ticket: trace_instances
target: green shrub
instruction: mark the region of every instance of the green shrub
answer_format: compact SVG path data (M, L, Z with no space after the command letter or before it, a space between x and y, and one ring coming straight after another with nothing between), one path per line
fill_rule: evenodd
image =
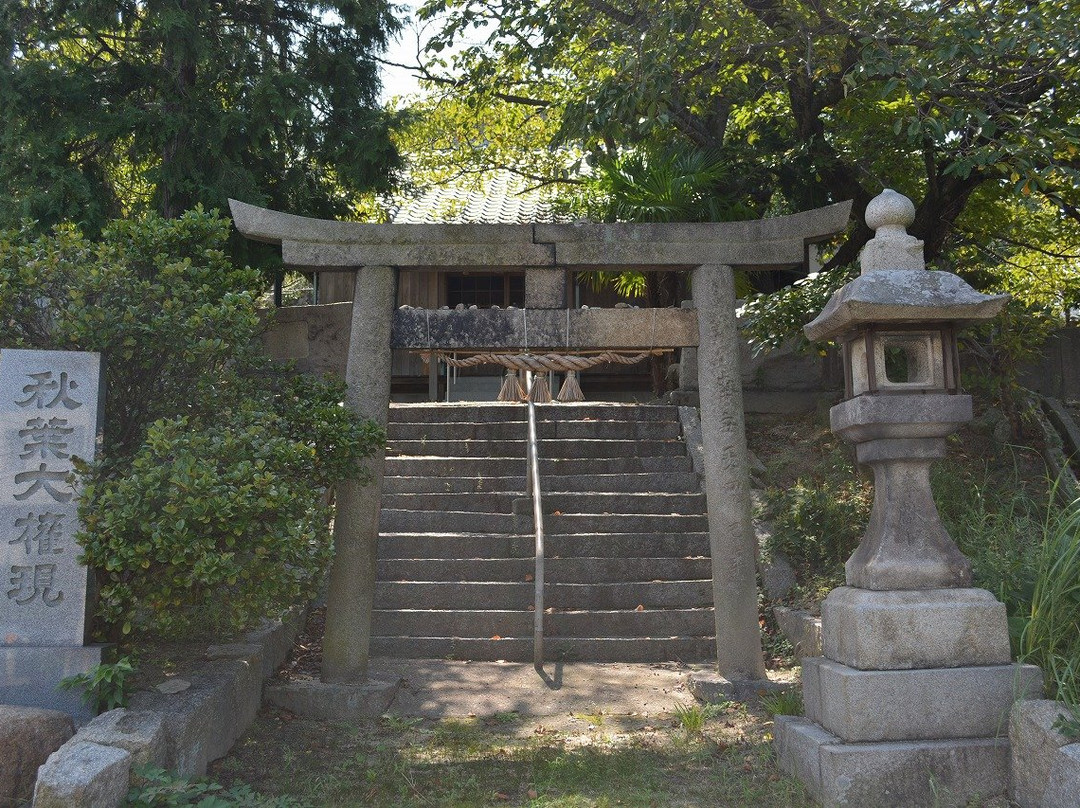
M227 221L197 209L174 221L152 217L112 223L95 242L68 226L40 238L24 232L0 234L0 345L102 352L106 387L103 453L94 466L76 465L86 482L79 509L84 528L78 538L99 585L97 632L115 641L139 632L163 638L180 638L199 633L232 633L312 592L331 552L325 490L338 481L360 475L360 463L384 438L382 431L342 406L344 386L313 379L289 379L263 356L259 347L258 272L232 266L223 253L230 228Z
M866 527L872 502L872 489L856 476L854 469L848 469L848 480L831 475L818 479L801 477L793 484L782 490L774 489L769 490L765 515L773 521L773 531L765 546L768 553L782 553L794 566L800 583L806 583L812 579L823 579L835 585L842 583L844 563L857 547Z
M312 596L330 556L329 512L318 492L350 471L340 456L355 459L381 437L374 427L354 433L348 450L323 453L337 462L321 462L315 442L292 437L286 417L272 410L249 406L224 412L212 423L201 427L182 417L153 423L127 474L91 481L86 487L79 511L86 530L79 538L88 564L98 570L100 618L124 634L146 630L172 639L204 631L229 632L254 622L260 615L279 613L306 595ZM348 430L340 441L350 441Z
M196 209L175 221L154 217L114 222L105 229L100 241L91 241L72 227L60 227L52 234L34 238L28 232L0 234L0 346L99 351L104 355L106 383L104 453L115 460L135 454L150 423L159 418L193 414L211 416L222 400L243 398L249 384L242 371L259 363L259 348L253 340L260 327L255 303L260 277L258 271L233 266L223 252L229 232L228 221Z

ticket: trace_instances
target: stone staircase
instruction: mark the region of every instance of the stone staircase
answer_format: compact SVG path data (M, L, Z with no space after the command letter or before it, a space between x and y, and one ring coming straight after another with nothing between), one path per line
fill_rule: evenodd
M715 658L711 579L704 497L681 436L678 409L668 406L600 404L552 405L537 407L546 538L545 655L548 660L633 661L701 661ZM534 543L530 504L515 501L524 498L527 410L523 405L479 404L396 405L391 408L380 534L373 654L397 657L524 661L532 660Z

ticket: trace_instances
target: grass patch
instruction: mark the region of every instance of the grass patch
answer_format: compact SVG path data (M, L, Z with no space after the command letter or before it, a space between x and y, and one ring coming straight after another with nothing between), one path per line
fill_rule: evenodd
M1041 667L1046 678L1047 696L1066 702L1080 716L1080 593L1080 499L1067 508L1050 510L1037 550L1030 600L1016 619L1020 627L1018 644L1021 658Z
M773 716L783 715L790 716L802 716L805 711L801 687L791 687L791 688L761 696L760 701L763 709Z
M697 708L701 726L690 736L677 713L645 719L636 727L581 725L554 730L522 716L506 722L452 719L405 726L405 722L373 721L346 726L296 719L283 712L265 711L229 756L215 765L212 775L227 788L243 783L270 798L288 796L304 806L393 806L399 808L518 805L533 808L598 808L609 806L739 806L769 808L808 808L814 804L800 783L777 773L771 743L771 722L763 712L748 711L740 705L711 705Z

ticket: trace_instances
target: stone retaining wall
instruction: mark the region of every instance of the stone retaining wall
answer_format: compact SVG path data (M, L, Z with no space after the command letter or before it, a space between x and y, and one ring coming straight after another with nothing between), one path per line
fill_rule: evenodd
M143 690L131 697L130 706L99 715L56 750L39 770L34 795L34 808L109 808L120 805L127 794L132 769L147 765L160 767L183 777L205 775L208 763L225 755L255 718L261 704L263 682L271 677L284 659L305 619L306 609L296 608L281 622L270 623L234 644L208 647L208 661L184 679L191 685L177 694Z

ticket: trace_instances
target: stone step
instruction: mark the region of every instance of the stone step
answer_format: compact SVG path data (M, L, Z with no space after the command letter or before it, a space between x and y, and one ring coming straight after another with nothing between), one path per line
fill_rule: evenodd
M715 655L709 544L700 480L687 456L677 407L585 403L538 406L547 554L545 591L547 658L618 661L711 660ZM526 410L523 406L473 403L391 406L389 432L391 441L385 466L373 653L393 656L531 660L534 583L532 520L524 495Z
M436 477L423 475L411 476L383 476L383 496L423 493L488 493L511 492L515 496L522 496L525 489L525 478L523 472L515 476L483 477L450 476Z
M524 473L525 458L523 453L520 457L446 457L390 456L385 460L384 473L390 476L414 476L449 477L476 476L489 477L512 476ZM658 472L671 473L687 473L693 470L690 458L684 455L667 455L669 456L606 458L540 458L540 470L542 477L577 475L632 474Z
M554 612L544 615L544 637L642 637L709 636L714 632L713 611L708 607L690 609L591 611ZM532 636L534 615L532 611L484 610L468 611L450 611L419 609L402 609L393 611L375 610L373 618L373 632L374 636L457 637L488 639L495 635L506 637L528 637Z
M549 584L545 586L545 607L569 610L601 610L634 609L641 605L646 609L702 607L712 604L711 580L668 582L631 582L584 584ZM376 604L385 609L465 609L527 610L533 604L533 584L529 582L508 583L498 582L418 582L378 581L376 587Z
M636 662L679 661L686 663L713 661L716 657L715 642L711 636L703 637L636 638L553 638L545 642L545 659L552 663L562 661ZM425 658L494 661L498 660L528 662L533 660L533 642L531 635L526 638L472 639L437 637L402 637L374 636L370 647L373 655L402 658L421 659Z
M677 493L700 493L701 487L699 475L693 472L645 472L634 474L598 474L550 476L542 478L541 486L546 496L559 492L633 493L646 492ZM384 494L434 493L482 493L515 492L519 497L524 495L525 479L523 474L498 477L473 477L385 476L383 482Z
M542 504L545 514L566 513L675 514L688 515L705 513L704 495L700 493L667 493L663 492L615 493L543 492ZM463 511L506 513L516 509L518 513L528 516L532 514L532 501L522 492L428 493L397 494L383 493L383 509L448 512Z
M394 510L453 512L471 511L503 514L512 512L514 500L524 497L523 492L471 492L452 493L429 492L400 494L384 493L382 500L383 511Z
M539 457L544 458L570 458L581 459L594 458L659 457L685 454L685 445L679 440L616 440L563 439L542 441L539 446ZM387 457L404 456L474 458L502 457L507 458L526 458L526 440L400 440L392 442L387 449Z
M706 513L704 493L676 493L660 492L618 493L590 492L549 492L542 490L545 481L541 480L542 497L541 501L545 515L558 511L564 514L611 514L700 515ZM526 501L529 506L531 514L531 501Z
M545 539L547 560L559 558L649 558L660 557L679 558L709 556L709 542L707 534L700 532L682 533L601 533L566 535L548 534ZM416 558L433 559L532 558L534 553L534 538L530 535L512 535L461 533L456 534L411 532L407 533L384 533L379 540L379 557L384 559L397 558L412 559Z
M433 404L392 404L389 411L390 423L467 422L527 421L527 408L522 404L508 404L496 402ZM538 421L612 420L641 421L679 421L678 407L670 405L652 405L586 402L578 404L568 404L556 403L536 406Z
M380 531L402 533L447 532L451 533L478 532L530 534L533 528L531 515L464 511L424 511L383 508L380 514ZM572 534L606 532L630 533L685 532L701 532L708 529L706 516L699 514L563 514L559 515L551 514L545 516L545 531L554 534Z
M611 558L584 557L566 558L549 558L545 560L545 578L547 583L589 583L599 581L701 580L711 576L711 562L707 556L692 558L649 557ZM378 563L378 579L390 581L488 581L523 582L536 571L532 556L521 558L487 558L381 559Z
M656 440L678 439L682 434L679 421L600 421L596 420L570 421L558 420L538 423L538 437L541 443L551 439ZM391 422L388 427L388 435L391 442L402 440L524 440L527 434L527 422L508 421L504 422Z

